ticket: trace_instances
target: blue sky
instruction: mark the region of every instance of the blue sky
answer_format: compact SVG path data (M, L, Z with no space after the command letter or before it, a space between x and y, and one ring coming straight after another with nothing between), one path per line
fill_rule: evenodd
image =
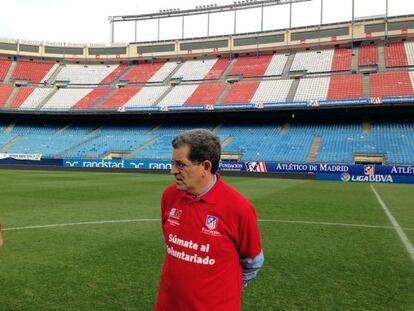
M157 12L161 9L176 8L186 9L205 4L230 4L234 1L222 0L213 1L193 0L182 0L168 1L154 0L150 1L128 0L11 0L2 2L0 13L0 37L38 41L85 43L109 43L109 27L108 16L115 15L144 14ZM292 23L293 27L305 26L319 23L320 17L320 6L321 0L312 0L308 2L294 5ZM324 23L350 20L352 0L323 0L324 8ZM264 29L268 30L288 27L289 18L289 10L287 5L266 8L264 19ZM260 9L240 11L237 18L237 32L260 31ZM369 16L385 14L385 0L355 0L355 17ZM211 16L210 23L210 35L216 35L233 33L233 13L222 13ZM207 32L207 16L186 17L184 37L194 37L205 36ZM160 39L173 39L181 37L181 19L167 19L161 21ZM389 0L389 16L408 14L414 14L414 0ZM117 23L115 30L115 42L130 42L135 40L135 23ZM138 41L157 40L157 21L138 22Z

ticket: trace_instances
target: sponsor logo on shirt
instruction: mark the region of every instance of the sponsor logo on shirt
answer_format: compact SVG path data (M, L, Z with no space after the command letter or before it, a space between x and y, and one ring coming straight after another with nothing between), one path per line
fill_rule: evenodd
M170 224L174 226L176 226L180 225L180 223L179 221L182 215L182 210L176 208L172 208L170 211L168 219L167 219Z

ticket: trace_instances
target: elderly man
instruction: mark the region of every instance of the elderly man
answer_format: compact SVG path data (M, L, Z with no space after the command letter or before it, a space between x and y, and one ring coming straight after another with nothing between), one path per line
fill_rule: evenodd
M155 311L240 311L242 288L255 277L264 260L257 220L256 210L250 202L234 189L222 181L217 172L219 165L221 150L219 138L209 131L203 130L192 130L179 135L172 141L173 151L171 172L175 178L175 183L164 191L161 202L162 216L162 228L166 244L166 253Z

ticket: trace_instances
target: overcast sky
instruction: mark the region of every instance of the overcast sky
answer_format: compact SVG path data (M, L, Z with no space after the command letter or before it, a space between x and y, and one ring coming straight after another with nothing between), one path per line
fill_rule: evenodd
M234 3L227 0L206 1L200 0L181 0L169 1L153 0L149 1L127 0L10 0L1 2L0 19L0 38L8 38L41 41L83 43L109 43L109 27L108 16L153 13L163 9L175 8L186 9L194 8L198 5L215 4L221 5ZM308 2L293 4L292 27L296 27L319 24L320 19L320 10L321 0L312 0ZM330 23L350 20L352 15L352 0L323 0L323 23ZM264 30L287 28L289 24L289 5L284 5L270 7L265 9L264 20ZM246 32L260 31L260 9L238 11L237 20L237 33ZM234 24L233 13L230 12L210 15L210 35L220 35L233 33ZM386 0L355 0L355 17L379 15L385 14ZM207 15L200 15L193 17L185 17L184 38L207 36ZM160 40L182 38L181 19L163 19L160 24ZM146 41L157 40L157 21L146 21L137 23L137 41ZM388 0L389 6L389 16L414 14L414 0ZM135 23L124 23L116 23L115 30L115 42L133 42L135 38Z

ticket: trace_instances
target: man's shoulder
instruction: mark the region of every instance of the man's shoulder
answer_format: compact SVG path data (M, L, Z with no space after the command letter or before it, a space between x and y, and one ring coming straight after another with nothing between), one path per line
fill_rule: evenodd
M168 198L175 196L179 194L179 190L177 188L175 184L172 184L165 188L163 192L163 197Z
M242 194L236 189L225 182L221 180L219 186L220 197L225 198L225 202L231 207L232 206L236 209L238 210L243 209L249 209L254 208L254 207L250 201Z

